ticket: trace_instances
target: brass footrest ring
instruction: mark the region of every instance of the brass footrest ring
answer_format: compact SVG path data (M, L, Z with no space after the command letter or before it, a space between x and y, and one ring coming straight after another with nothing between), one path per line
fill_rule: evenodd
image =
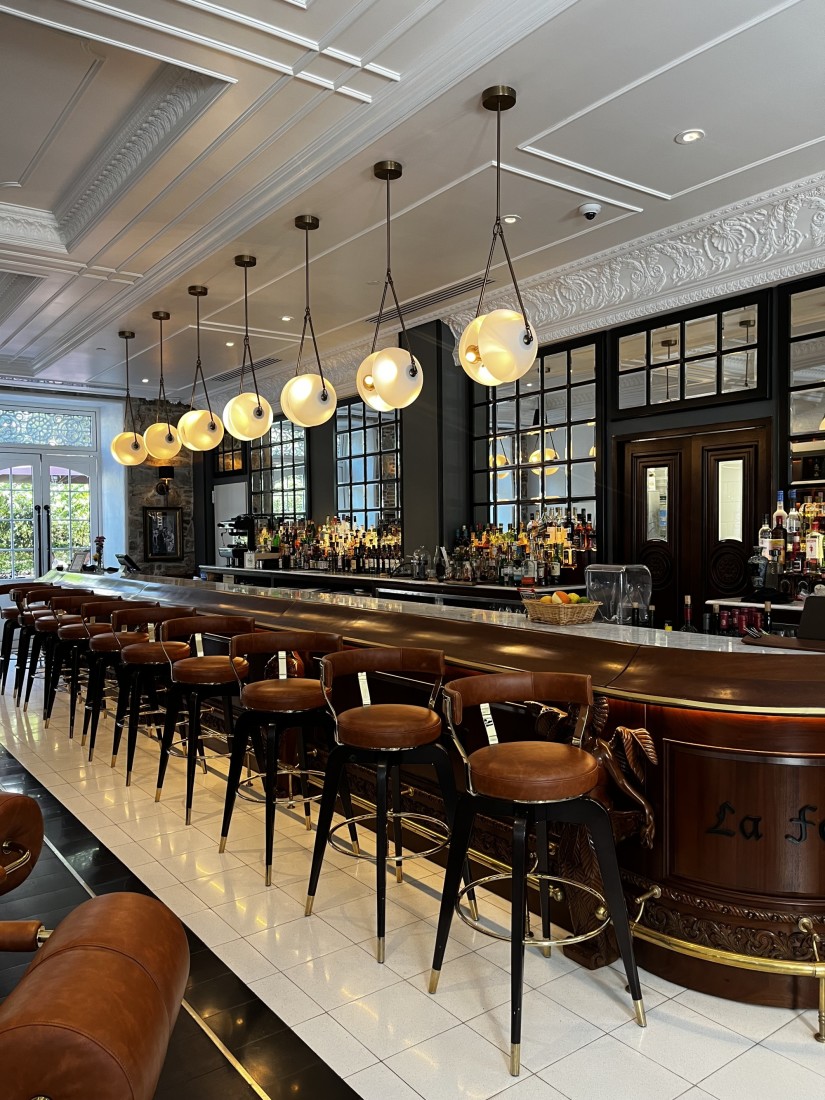
M426 858L442 850L449 845L450 833L446 823L429 815L405 812L398 814L388 811L387 820L389 826L397 819L402 822L402 828L405 821L417 821L426 823L431 829L439 831L443 836L442 840L426 850L396 856L388 851L386 863L404 862L405 860ZM376 857L363 852L355 852L348 846L349 842L343 840L336 835L340 830L354 824L377 820L376 814L365 814L346 819L330 830L328 842L336 851L354 858L359 858L376 863Z
M237 796L246 801L260 803L261 795L254 795L244 788L250 788L259 782L263 788L264 773L254 772L239 782L237 789ZM285 805L291 808L300 803L309 802L318 803L322 796L321 790L304 798L299 789L290 794L278 795L275 799L276 806ZM297 778L303 775L309 780L314 778L319 788L323 783L324 774L321 770L308 769L304 771L290 766L278 767L277 775Z
M606 928L611 919L606 909L605 898L600 892L580 882L547 874L534 874L533 878L580 890L592 896L599 903L595 915L600 922L597 927L584 933L557 938L540 938L532 936L523 940L525 946L532 946L541 948L571 945L585 941L595 937ZM483 887L492 882L512 880L512 874L499 873L477 879L465 886L459 891L455 905L455 911L465 924L474 930L489 937L506 942L511 942L511 936L500 933L483 925L462 909L461 904L467 892Z

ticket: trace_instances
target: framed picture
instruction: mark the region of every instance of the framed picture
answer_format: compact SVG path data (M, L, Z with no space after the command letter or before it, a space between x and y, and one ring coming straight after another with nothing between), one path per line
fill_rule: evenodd
M183 561L182 507L143 507L144 557L147 562L158 561Z

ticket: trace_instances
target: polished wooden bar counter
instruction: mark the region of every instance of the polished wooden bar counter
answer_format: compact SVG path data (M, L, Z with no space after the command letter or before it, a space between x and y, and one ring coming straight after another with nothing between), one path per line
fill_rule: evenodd
M263 627L299 627L341 633L349 645L411 645L443 648L453 676L505 669L589 672L601 701L591 717L591 748L604 763L609 780L603 792L611 807L631 916L639 915L634 928L640 964L664 977L704 992L765 1004L804 1006L816 1004L816 978L825 978L825 963L815 962L814 937L825 934L825 708L823 655L743 646L737 640L597 624L564 628L526 622L523 614L407 604L402 601L160 578L49 574L67 584L94 584L98 590L196 606L200 610L252 614ZM575 878L589 873L590 850L580 837L559 835L554 857L560 874ZM649 730L655 762L632 748L635 770L622 755L622 735L616 728ZM614 958L611 940L603 935L581 960L594 967ZM574 910L572 899L566 916L575 929L588 918ZM492 863L504 852L491 841L485 853Z

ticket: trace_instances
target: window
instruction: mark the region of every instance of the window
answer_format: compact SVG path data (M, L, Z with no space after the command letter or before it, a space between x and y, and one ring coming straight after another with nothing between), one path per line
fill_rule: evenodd
M306 518L307 499L306 446L305 430L284 418L279 418L274 421L269 433L261 439L251 443L251 487L253 512L257 514L270 514L287 519Z
M0 445L12 444L51 447L65 447L90 449L95 446L94 415L89 413L53 412L11 407L0 407Z
M791 295L790 303L790 434L794 436L819 432L825 415L825 286Z
M213 472L215 476L222 477L246 473L246 467L244 443L232 436L226 431L220 443L213 451Z
M765 397L766 388L760 353L759 307L756 300L725 309L702 308L640 328L618 334L618 375L616 408L627 415L660 411L660 406L700 402L717 404L726 400L742 400L749 390L753 396Z
M401 522L400 437L400 416L397 410L378 413L357 400L337 407L336 414L336 475L338 516L351 516L351 521L364 527L375 526L385 522Z
M595 418L596 398L595 343L578 344L544 349L527 375L517 382L476 392L484 395L477 400L474 410L474 522L516 526L533 515L556 509L574 513L595 511Z

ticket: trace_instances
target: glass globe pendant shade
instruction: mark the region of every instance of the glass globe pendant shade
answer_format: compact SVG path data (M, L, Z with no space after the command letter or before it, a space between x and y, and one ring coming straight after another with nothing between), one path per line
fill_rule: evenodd
M317 374L302 374L290 378L284 386L280 396L281 409L286 417L297 426L308 427L318 426L329 420L334 413L337 405L337 396L330 382L326 382ZM326 386L326 396L323 394Z
M273 422L273 410L268 401L260 395L253 392L244 392L229 400L223 410L223 420L226 428L233 437L245 441L260 438L268 432Z
M420 363L405 350L398 347L392 347L376 352L372 370L375 389L381 399L394 409L399 409L407 407L414 402L421 392L423 385L423 373Z
M392 411L392 407L378 395L375 385L373 373L373 365L379 353L375 352L366 357L359 366L356 375L356 387L361 400L369 407L375 411L382 412Z
M501 471L500 467L505 466L508 461L506 455L499 453L494 455L492 453L489 457L489 464L491 468L497 469L497 478L502 479L508 477L508 471Z
M113 458L123 466L136 466L142 463L146 458L148 453L142 436L133 432L122 432L115 436L110 447Z
M506 309L496 309L482 318L478 331L478 347L481 358L487 370L502 382L512 382L525 375L536 359L538 343L535 337L525 344L525 338L529 335L522 314Z
M496 377L487 367L482 360L478 342L481 323L486 319L484 314L473 319L463 332L459 344L459 360L465 372L472 380L485 387L494 387L500 384L504 379Z
M164 421L152 424L143 434L143 439L149 455L157 459L168 459L177 455L181 448L181 441L177 429Z
M220 443L224 435L224 427L222 422L216 414L210 414L208 410L197 410L193 409L183 415L178 422L177 428L182 444L189 450L201 452L213 449Z
M543 464L558 459L558 453L551 447L542 449L536 449L529 455L528 462L536 475L541 476L550 476L557 473L559 466L549 467Z

